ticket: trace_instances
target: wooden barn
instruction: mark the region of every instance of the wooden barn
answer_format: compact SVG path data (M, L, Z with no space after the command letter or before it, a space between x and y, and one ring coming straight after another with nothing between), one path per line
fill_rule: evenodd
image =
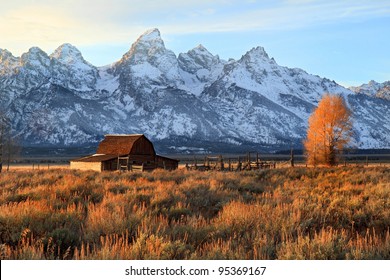
M154 147L150 140L146 138L143 134L132 134L130 135L105 135L105 137L99 144L96 154L72 160L71 159L70 166L73 169L105 171L112 171L116 170L129 171L140 171L153 170L157 168L161 168L169 170L177 169L179 160L177 160L161 156L156 154Z

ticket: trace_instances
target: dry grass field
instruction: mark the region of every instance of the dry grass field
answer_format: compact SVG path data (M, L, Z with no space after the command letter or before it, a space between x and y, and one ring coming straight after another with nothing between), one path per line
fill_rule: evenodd
M390 259L390 169L385 167L340 167L335 168L287 168L242 172L204 172L180 170L171 172L159 170L149 173L106 173L84 172L66 169L40 170L22 170L0 173L0 259L262 259Z

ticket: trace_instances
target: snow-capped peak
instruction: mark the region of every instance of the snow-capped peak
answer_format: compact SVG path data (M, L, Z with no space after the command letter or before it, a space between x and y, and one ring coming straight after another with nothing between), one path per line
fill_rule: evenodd
M34 48L19 58L14 58L8 51L0 50L0 107L9 108L9 115L14 127L27 145L82 145L94 141L104 134L115 133L144 133L161 145L178 148L191 147L204 150L206 146L221 148L225 150L233 148L240 152L257 149L264 150L284 149L292 144L301 147L302 139L306 136L307 120L325 92L343 94L353 114L356 146L360 148L390 148L390 117L388 113L390 98L390 82L381 84L378 92L371 94L355 94L327 79L308 74L304 70L279 66L260 46L249 51L239 60L224 61L201 45L177 56L171 51L166 49L158 29L151 29L141 35L119 62L110 66L98 68L87 64L78 50L70 44L61 45L50 57L38 48ZM367 87L378 87L377 83L371 81Z
M0 62L2 62L6 60L8 58L13 57L12 53L5 49L1 49L0 47Z
M206 69L210 70L214 66L220 63L219 57L211 54L204 46L200 44L196 47L190 50L186 53L181 53L178 58L180 67L191 74L200 69Z
M77 48L72 45L68 43L65 43L58 47L50 56L50 57L55 59L61 62L62 63L67 64L86 63L81 53Z
M77 48L70 44L66 43L57 48L51 55L50 57L52 61L52 69L53 73L52 78L52 82L73 90L82 91L86 92L94 89L95 84L98 76L98 72L97 68L85 61L81 53Z
M186 53L179 54L178 59L179 66L181 70L181 74L186 88L192 93L199 96L206 86L208 86L215 81L222 71L224 64L224 62L220 60L218 56L214 56L201 44L196 47L190 50Z
M197 51L211 53L201 44L200 44L193 49L194 51L197 50Z
M219 62L219 57L220 56L216 55L215 56L207 50L204 46L200 44L198 46L187 52L187 55L194 57L202 57L204 61L205 59L209 60L213 60L213 62L214 64Z
M124 76L132 75L137 82L135 83L140 83L140 81L147 81L151 84L164 81L171 86L173 86L182 83L178 70L178 64L176 55L170 50L166 49L158 29L151 29L139 37L136 42L132 44L131 48L115 66L115 72L119 73L120 71Z
M390 81L379 83L375 81L371 80L368 84L362 84L361 86L355 87L350 87L349 89L358 94L364 94L370 96L374 96L390 100Z
M258 47L253 48L244 55L241 59L242 60L249 60L254 61L260 59L264 61L275 61L272 59L270 59L267 53L263 47L258 46Z
M28 52L30 54L43 55L41 54L47 55L43 50L38 47L31 47Z
M16 68L19 64L18 62L18 58L14 57L11 52L10 52L7 50L0 49L0 74L3 75L8 75L12 73L12 69Z
M161 35L160 31L156 28L148 30L141 35L138 39L137 41L152 41L161 40Z
M31 47L27 53L22 54L21 59L21 61L22 65L26 65L35 66L41 65L47 68L50 64L50 59L49 57L44 51L37 47Z
M154 56L163 54L167 51L165 47L164 43L160 35L160 31L156 28L155 29L151 29L142 34L132 45L129 51L123 55L122 59L118 63L119 66L127 65L129 63L133 63L138 64L149 60L149 58Z
M0 65L7 65L11 63L12 62L17 61L17 58L12 55L12 53L5 49L0 49Z

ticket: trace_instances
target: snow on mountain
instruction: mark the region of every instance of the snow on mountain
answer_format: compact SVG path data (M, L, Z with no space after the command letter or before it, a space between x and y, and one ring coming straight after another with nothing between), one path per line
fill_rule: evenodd
M390 141L390 114L388 113L390 110L390 101L366 95L356 94L358 95L350 95L348 98L349 105L352 109L354 124L354 131L357 136L355 139L358 147L371 148L388 148Z
M204 46L200 45L184 54L183 53L179 54L178 59L180 70L180 74L184 82L184 86L181 88L199 96L205 87L209 85L216 80L221 73L225 63L225 61L220 60L218 56L213 56Z
M349 89L353 91L358 94L364 94L369 96L373 96L385 99L390 100L390 81L388 81L383 83L379 83L374 81L370 81L368 84L364 84L360 86L356 87L350 87Z
M230 137L227 141L234 139L237 143L241 143L248 139L259 144L266 145L278 143L287 146L289 142L299 146L304 136L307 128L307 120L324 92L330 92L344 94L349 94L349 91L333 82L307 73L299 69L291 69L277 65L274 59L270 58L263 48L258 47L248 51L239 61L232 61L226 64L220 77L202 93L202 99L213 107L222 118Z
M182 82L180 77L176 55L171 51L166 49L163 41L160 36L160 32L156 29L153 29L146 32L132 45L130 49L115 66L115 71L123 80L127 80L134 88L138 88L140 84L144 85L146 80L148 85L143 90L151 91L154 88L162 84L169 86L175 87Z
M113 74L111 70L109 69L113 66L112 65L104 67L100 67L98 70L98 78L96 82L96 90L108 93L111 93L118 89L119 85L119 77Z
M98 76L98 69L85 61L81 53L78 49L73 46L69 44L63 44L54 51L50 56L52 64L52 75L53 83L61 85L66 88L82 92L90 91L94 90L97 82Z
M224 61L201 45L177 56L166 48L158 28L144 32L119 61L107 66L98 68L85 61L79 50L70 44L63 44L49 56L38 48L32 48L20 57L14 57L10 52L0 49L0 110L5 111L13 122L13 127L26 145L83 145L97 141L106 133L144 133L154 141L158 149L168 151L242 151L250 149L273 150L287 148L292 144L300 147L305 136L308 118L325 92L335 93L343 95L353 114L355 135L354 142L358 148L390 148L389 84L371 82L358 88L347 89L328 79L309 74L301 69L279 66L262 47L253 48L237 60Z
M17 58L12 55L12 53L6 50L0 49L0 74L2 77L12 75L14 71L19 64L19 62Z
M42 81L49 80L51 75L50 70L50 59L48 55L43 51L37 47L29 48L29 51L21 56L20 63L20 67L18 67L19 75L17 75L20 81L21 82L25 82L26 87L30 89L35 88L41 86Z

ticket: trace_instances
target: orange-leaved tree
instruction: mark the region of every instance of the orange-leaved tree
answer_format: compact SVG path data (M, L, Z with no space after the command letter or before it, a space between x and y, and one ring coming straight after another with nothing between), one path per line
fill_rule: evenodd
M309 125L307 133L307 137L304 144L308 163L313 165L322 164L330 166L337 164L337 156L350 141L352 134L352 128L351 113L346 105L342 96L329 94L327 92L320 101L317 107L309 119Z

